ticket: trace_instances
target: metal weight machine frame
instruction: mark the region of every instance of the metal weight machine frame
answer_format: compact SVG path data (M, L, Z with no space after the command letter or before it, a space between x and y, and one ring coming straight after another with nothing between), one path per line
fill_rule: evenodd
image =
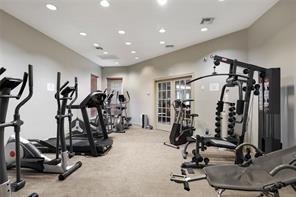
M246 85L244 96L244 100L237 100L243 102L242 121L242 127L240 136L238 138L238 144L234 144L220 137L203 137L198 135L194 138L188 139L188 141L183 152L183 157L187 158L187 148L189 144L194 142L197 144L192 162L186 162L182 164L182 167L187 168L202 168L208 164L209 160L208 158L203 158L200 154L200 150L204 151L210 146L222 148L235 149L238 145L244 143L245 135L248 129L248 123L250 103L252 91L257 91L259 103L258 130L258 147L266 153L281 149L282 145L280 140L281 136L280 127L280 68L265 68L239 61L219 56L212 56L214 61L215 67L220 65L220 63L229 64L229 73L219 74L214 73L210 75L203 76L192 80L186 84L189 84L202 79L210 77L223 76L229 76L225 84L235 81L240 82ZM238 68L243 68L243 74L238 74L237 72ZM257 71L259 79L257 84L254 78ZM206 163L204 165L200 164L202 162Z

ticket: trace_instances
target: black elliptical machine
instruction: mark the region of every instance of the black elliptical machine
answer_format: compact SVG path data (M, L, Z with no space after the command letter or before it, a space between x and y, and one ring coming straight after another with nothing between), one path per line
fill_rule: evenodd
M15 150L16 164L16 181L12 183L8 180L6 162L5 158L4 135L4 131L6 127L14 127L15 132L17 137L18 135L19 137L21 125L24 123L20 118L20 111L21 107L27 103L31 98L33 94L33 70L31 65L28 66L28 73L24 72L23 79L11 78L5 77L1 79L0 84L0 165L0 197L11 197L11 191L16 192L23 188L26 182L21 179L20 148L20 144L19 140L16 141L15 146L16 152ZM14 118L12 122L5 122L9 103L9 99L14 98L18 100L20 99L26 86L28 80L29 78L29 92L28 96L21 101L16 107L14 113ZM20 85L22 84L17 96L11 95L11 91ZM6 69L2 67L0 70L0 75L4 73ZM32 197L39 197L35 192L29 196Z
M17 166L24 168L28 168L33 169L39 172L46 173L52 173L59 174L59 179L60 181L64 180L82 166L82 164L80 161L76 162L71 166L69 160L71 156L68 151L66 145L64 126L65 118L69 117L69 114L66 113L67 102L72 99L75 89L75 87L68 86L69 82L68 81L61 86L61 74L59 71L57 74L57 91L55 97L58 107L56 118L57 122L57 134L56 147L61 147L56 149L56 157L52 159L41 153L39 149L31 142L25 139L20 137L17 129L16 128L15 136L11 136L8 140L6 147L6 159L7 167L10 168ZM20 158L18 162L13 153L19 152L19 148L21 150ZM16 146L18 149L14 149L14 144L20 144Z
M130 96L128 91L126 91L126 96L123 94L119 94L121 93L117 92L117 97L118 103L116 107L117 114L113 116L113 132L120 133L125 133L127 128L128 130L131 125L132 127L131 120L132 118L128 116L127 111L127 106L130 101Z
M192 136L194 131L195 131L194 124L194 118L199 116L197 115L199 114L191 114L190 112L191 102L195 101L192 99L187 99L183 100L179 99L176 99L172 105L174 107L175 115L175 120L172 127L169 138L170 143L164 142L164 145L174 148L179 149L179 145L185 144L187 142L187 138Z

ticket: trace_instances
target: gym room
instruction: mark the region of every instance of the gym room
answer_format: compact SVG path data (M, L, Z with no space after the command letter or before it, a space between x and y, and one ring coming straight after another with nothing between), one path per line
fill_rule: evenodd
M0 0L0 197L204 197L296 197L296 64L291 58L296 56L296 0Z

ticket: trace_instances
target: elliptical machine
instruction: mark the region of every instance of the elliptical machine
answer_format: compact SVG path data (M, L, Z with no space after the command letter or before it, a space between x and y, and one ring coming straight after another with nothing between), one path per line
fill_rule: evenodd
M124 94L119 94L119 92L117 92L117 99L119 103L118 104L116 107L117 113L118 114L114 115L114 120L113 131L119 133L125 133L125 130L129 128L132 124L130 123L131 121L131 117L128 117L127 110L127 105L130 101L130 96L128 91L126 91L127 98Z
M16 134L19 136L21 126L24 122L20 118L20 111L21 107L29 101L32 96L33 92L33 70L31 65L28 66L28 73L24 73L23 79L10 78L6 78L1 79L0 84L0 165L0 197L11 197L11 191L15 192L21 189L25 186L26 181L21 179L20 156L20 150L19 145L20 147L19 141L16 141L15 146L15 150L14 155L16 158L16 181L12 185L8 179L7 172L7 168L5 162L6 157L5 153L4 140L4 129L7 127L14 127ZM18 100L20 99L26 86L28 78L29 78L29 95L25 98L16 106L14 116L14 121L6 123L5 121L6 119L7 111L10 98L14 98ZM10 94L12 90L16 88L19 84L22 84L18 94L15 96ZM0 70L0 75L4 73L6 69L2 67ZM39 197L35 192L29 196L32 197Z
M194 131L195 131L194 124L194 118L199 116L197 115L199 114L191 114L190 112L190 108L191 102L195 101L192 99L188 99L182 100L180 99L176 99L172 105L173 105L175 112L175 120L171 130L169 138L170 142L171 143L164 142L164 145L166 145L173 148L179 149L179 145L185 144L187 142L187 138L192 136ZM189 111L189 119L185 119Z
M69 154L67 150L65 138L64 127L64 119L69 116L65 113L67 105L68 100L71 100L74 93L75 88L67 86L69 84L68 80L64 85L60 85L61 78L61 74L59 71L57 74L57 91L55 97L57 101L58 107L56 118L57 122L57 143L56 147L61 147L61 149L57 148L56 151L56 155L55 159L51 159L41 153L32 143L25 139L20 137L19 134L20 127L17 124L15 127L15 136L11 136L8 141L5 148L6 150L6 159L7 167L10 168L16 166L33 169L39 172L50 173L55 173L59 174L59 180L64 180L70 175L82 166L82 163L79 161L73 165L69 165ZM17 157L15 158L17 152L21 153L20 154L20 160L16 160ZM14 148L17 147L17 149Z
M108 94L107 95L107 96L104 102L103 109L102 107L103 112L104 120L108 133L112 132L113 124L114 126L112 111L112 107L111 105L112 99L114 96L114 90L113 90ZM97 126L99 123L99 117L97 116L96 121Z

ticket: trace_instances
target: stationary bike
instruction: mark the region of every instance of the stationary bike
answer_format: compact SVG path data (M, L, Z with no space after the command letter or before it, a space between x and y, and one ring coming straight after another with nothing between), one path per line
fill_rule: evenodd
M64 129L64 119L69 115L65 114L68 100L71 100L75 90L75 87L68 86L68 81L62 86L60 86L61 77L61 73L59 71L57 74L57 91L55 95L56 101L57 99L58 109L56 117L57 123L57 147L61 147L61 149L57 148L56 151L56 157L53 159L51 159L41 153L32 143L25 139L20 137L19 134L20 127L16 126L15 132L15 136L11 136L8 141L5 148L6 156L6 163L8 168L12 168L19 162L21 167L33 169L39 172L50 173L55 173L59 174L59 180L63 180L65 179L74 172L81 167L82 163L79 161L73 165L69 165L69 154L67 150L66 145ZM18 162L16 159L16 154L18 151L18 147L20 154L20 159ZM31 88L31 95L33 91ZM17 147L17 149L14 148Z

